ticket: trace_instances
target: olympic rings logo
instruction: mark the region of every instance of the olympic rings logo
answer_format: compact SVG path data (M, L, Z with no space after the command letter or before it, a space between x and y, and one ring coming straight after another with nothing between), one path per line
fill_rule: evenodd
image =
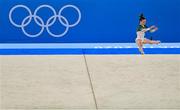
M9 13L9 19L12 25L13 25L18 28L21 28L23 33L27 36L30 37L38 37L44 32L45 28L50 36L51 35L53 37L62 37L66 35L69 30L69 28L76 27L74 26L78 25L81 20L81 12L78 7L77 7L74 5L66 5L61 8L58 13L55 10L52 6L48 5L42 5L36 8L36 9L33 14L32 12L27 6L23 5L17 5L12 8L11 9ZM66 17L63 16L62 13L66 8L72 8L76 10L78 14L78 18L76 22L72 24L70 24ZM12 17L13 13L17 8L22 8L26 10L29 14L28 16L24 18L20 24L15 23ZM30 34L26 32L25 27L29 25L32 20L33 18L35 22L39 27L40 25L41 29L39 33L35 34ZM50 17L47 21L48 22L44 22L42 18L36 14L38 13L41 8L47 8L51 10L52 11L54 15ZM57 19L65 28L65 31L63 33L59 34L55 34L51 32L49 28L56 22Z

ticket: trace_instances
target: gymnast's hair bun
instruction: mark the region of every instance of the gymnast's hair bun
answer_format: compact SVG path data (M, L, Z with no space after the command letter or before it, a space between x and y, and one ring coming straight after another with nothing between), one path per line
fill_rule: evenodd
M147 18L144 17L144 16L143 12L141 15L140 13L139 20L141 21Z

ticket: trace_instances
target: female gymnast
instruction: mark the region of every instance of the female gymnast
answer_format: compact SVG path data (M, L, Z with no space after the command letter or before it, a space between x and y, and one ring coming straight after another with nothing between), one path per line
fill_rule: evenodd
M143 14L141 14L139 20L139 25L137 29L137 34L136 43L138 47L140 52L141 52L142 55L144 55L143 46L145 44L159 44L160 42L161 41L150 40L146 38L145 37L145 33L149 31L152 32L154 32L158 30L159 29L155 26L152 26L148 28L146 25L146 19Z

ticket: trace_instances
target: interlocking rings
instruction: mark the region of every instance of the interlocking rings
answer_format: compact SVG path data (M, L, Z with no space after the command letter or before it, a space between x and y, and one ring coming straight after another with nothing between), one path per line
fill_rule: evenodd
M52 6L48 5L41 5L38 7L36 9L33 14L32 12L27 6L23 5L17 5L12 8L11 9L9 13L9 19L12 25L13 25L18 28L21 28L23 33L27 36L30 37L38 37L44 32L45 28L50 36L51 35L53 37L62 37L66 35L69 29L70 28L74 27L79 24L79 23L81 20L81 12L78 7L77 7L74 5L66 5L61 8L58 13L55 10ZM72 24L69 24L69 22L66 17L63 16L62 13L66 8L72 8L76 10L78 14L78 18L76 22ZM19 24L15 23L12 17L13 13L17 8L21 8L25 9L28 13L29 15L23 19L21 23ZM52 32L51 32L49 28L57 21L55 20L59 20L60 23L65 27L65 31L63 33L59 34L55 34ZM35 22L39 27L40 25L41 29L37 34L30 34L26 32L25 27L28 26L31 22L33 18ZM47 21L48 22L43 21L43 19L39 16L37 14L41 8L46 8L50 9L53 13L53 16L50 17Z

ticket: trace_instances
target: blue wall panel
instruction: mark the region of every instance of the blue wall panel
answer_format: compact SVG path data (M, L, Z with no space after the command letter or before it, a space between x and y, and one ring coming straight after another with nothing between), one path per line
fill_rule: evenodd
M136 35L136 28L138 24L138 17L140 13L144 13L147 18L148 26L155 24L159 27L159 31L155 33L151 34L147 34L147 39L151 36L164 42L180 42L180 0L0 0L0 43L115 43L134 42ZM66 34L62 37L53 37L44 29L43 33L37 37L33 38L27 36L23 33L21 28L18 28L12 25L12 24L9 20L9 13L11 9L15 6L20 4L29 7L29 8L33 14L35 9L36 10L38 6L45 4L50 5L58 12L62 7L68 4L74 5L78 7L81 12L82 17L80 23L74 27L71 27ZM77 12L71 8L68 8L63 11L62 15L64 16L63 22L66 20L71 24L77 20L78 16ZM23 8L19 8L12 14L14 22L21 23L28 14ZM49 18L54 14L47 8L44 8L38 12L38 16L46 23ZM41 28L33 19L25 28L27 32L32 33L37 33ZM57 20L50 28L53 33L60 33L64 31L65 27ZM41 23L40 19L38 22ZM23 22L28 22L28 20Z

